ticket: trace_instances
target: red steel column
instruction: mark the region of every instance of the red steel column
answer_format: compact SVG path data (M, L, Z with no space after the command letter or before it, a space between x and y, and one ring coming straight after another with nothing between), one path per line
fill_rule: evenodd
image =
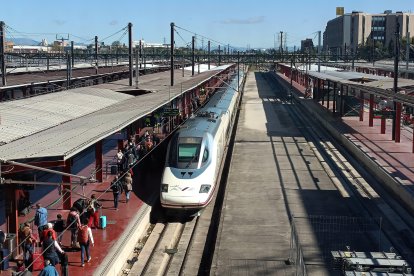
M381 134L385 134L386 130L386 119L383 117L381 117Z
M398 102L396 104L396 120L395 137L395 141L396 143L400 143L401 124L401 104L402 103Z
M102 182L103 180L103 153L102 155L103 149L102 151L103 146L102 139L95 144L95 167L97 171L96 172L96 179L98 182Z
M369 127L373 127L373 113L374 99L374 95L372 94L370 94L369 103Z
M63 185L63 191L62 189L63 195L63 209L67 209L68 210L70 209L72 205L71 192L71 184L67 184ZM67 159L66 161L65 159L65 165L63 169L65 173L71 173L71 159ZM69 176L62 176L62 182L67 183L71 183L71 177Z
M364 94L361 90L360 92L360 104L359 117L359 121L363 121L364 111Z
M413 142L412 149L412 153L414 153L414 130L413 132L413 137L412 142L413 140L412 144Z
M19 232L18 213L17 206L18 208L17 202L19 195L18 191L19 190L15 189L15 184L6 184L8 185L4 185L5 189L6 196L5 199L5 207L6 223L7 223L6 227L5 232L10 233L18 234Z

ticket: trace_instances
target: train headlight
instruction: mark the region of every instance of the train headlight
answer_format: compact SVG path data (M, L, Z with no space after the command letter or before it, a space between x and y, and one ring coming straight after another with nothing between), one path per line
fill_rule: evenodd
M161 192L163 192L167 193L168 191L168 184L161 184Z
M211 185L207 184L202 184L200 188L199 194L200 193L208 193L211 187Z

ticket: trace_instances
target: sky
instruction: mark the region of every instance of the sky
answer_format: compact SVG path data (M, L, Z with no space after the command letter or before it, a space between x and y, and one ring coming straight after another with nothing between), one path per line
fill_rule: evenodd
M151 0L147 1L133 0L107 1L90 0L50 1L17 0L3 2L0 12L0 19L7 25L6 37L25 37L40 41L45 37L49 43L59 37L65 37L76 42L91 43L96 35L99 41L109 44L116 40L128 41L123 29L130 21L133 25L133 40L143 39L147 42L157 43L170 42L170 23L174 22L177 27L175 37L176 45L180 46L191 43L191 36L197 34L197 45L206 47L207 40L211 40L212 46L222 44L233 47L272 48L279 45L281 30L287 35L286 40L287 46L300 45L300 41L309 37L317 44L317 31L324 31L327 22L336 17L336 7L345 7L345 14L356 10L371 13L381 13L385 10L414 12L414 0L298 0L294 1L266 0L211 0L207 1L193 0Z

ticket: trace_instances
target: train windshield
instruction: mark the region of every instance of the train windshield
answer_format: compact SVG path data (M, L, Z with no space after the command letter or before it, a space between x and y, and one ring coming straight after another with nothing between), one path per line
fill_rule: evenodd
M200 153L202 141L202 138L194 137L182 137L175 139L177 137L173 137L172 145L171 146L169 160L169 164L171 167L182 168L187 168L192 169L197 168L198 162L200 157Z

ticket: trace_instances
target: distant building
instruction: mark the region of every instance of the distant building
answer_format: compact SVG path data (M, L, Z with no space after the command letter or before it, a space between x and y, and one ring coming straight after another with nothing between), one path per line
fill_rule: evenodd
M309 38L308 38L304 40L301 40L301 51L304 52L308 52L314 48L313 40Z
M14 45L13 41L5 41L5 51L7 52L11 52L13 51L13 47Z
M139 41L133 41L133 47L139 47L140 42L141 42L141 46L144 48L169 48L170 44L154 43L150 43L143 40L139 40Z
M346 52L353 52L357 50L358 45L365 45L368 39L382 43L385 47L393 43L395 39L395 32L397 19L400 24L400 37L406 37L408 31L410 33L410 37L414 37L414 13L393 12L388 10L380 14L370 14L358 11L354 11L337 17L331 20L327 23L323 37L323 49L342 55Z

